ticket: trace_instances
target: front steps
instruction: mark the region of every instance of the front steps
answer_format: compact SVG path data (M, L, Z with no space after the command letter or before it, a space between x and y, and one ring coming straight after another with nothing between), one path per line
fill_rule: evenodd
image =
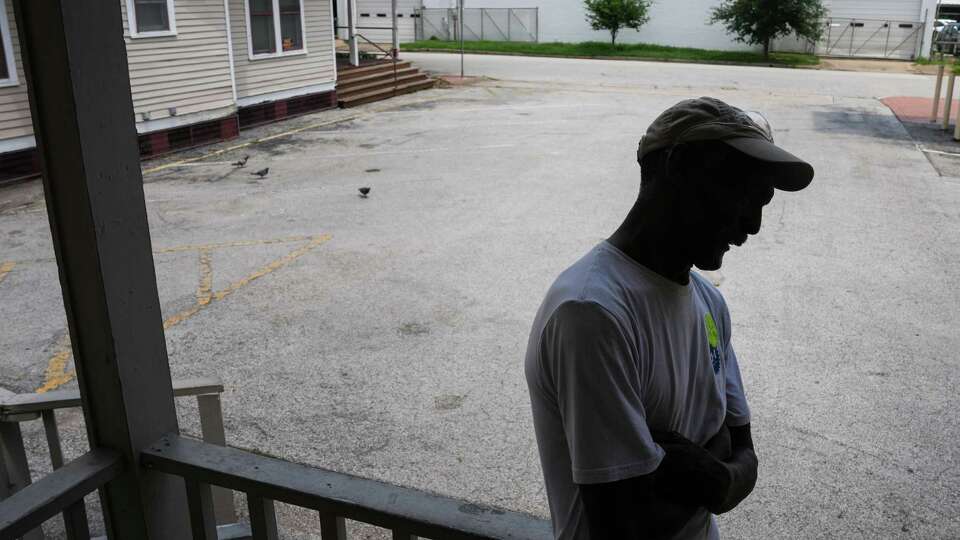
M397 61L395 74L393 61L384 60L359 66L338 65L337 84L336 88L339 108L347 108L433 87L437 83L407 61Z

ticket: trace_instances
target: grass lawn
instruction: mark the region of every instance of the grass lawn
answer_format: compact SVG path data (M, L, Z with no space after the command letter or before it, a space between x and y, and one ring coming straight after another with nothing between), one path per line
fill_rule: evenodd
M953 55L945 58L941 58L937 57L933 58L925 57L919 57L914 60L914 63L918 65L940 65L942 64L949 67L954 73L960 75L960 64ZM424 41L419 43L425 43Z
M819 59L812 54L791 53L771 53L769 58L765 58L759 53L683 48L644 44L612 44L601 42L564 43L541 43L478 41L468 41L463 44L466 51L531 55L586 57L625 57L652 60L668 60L698 62L726 62L767 64L787 66L818 65ZM459 42L424 40L400 45L403 50L413 51L422 50L459 50Z

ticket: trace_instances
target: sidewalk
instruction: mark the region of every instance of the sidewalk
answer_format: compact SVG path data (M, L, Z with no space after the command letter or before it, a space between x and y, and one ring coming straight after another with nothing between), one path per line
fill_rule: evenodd
M960 178L960 142L954 141L953 136L958 112L960 112L960 101L956 100L952 102L950 114L951 118L947 129L943 129L942 124L945 100L941 99L938 109L938 115L936 121L931 120L933 98L897 96L880 99L882 103L889 107L908 133L914 143L942 177Z

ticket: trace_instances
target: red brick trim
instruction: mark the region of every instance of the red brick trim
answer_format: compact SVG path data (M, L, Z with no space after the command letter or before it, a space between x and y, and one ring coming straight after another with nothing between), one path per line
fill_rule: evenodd
M29 148L27 149L0 154L0 185L22 181L40 176L41 168L39 153L36 148Z
M238 112L240 130L324 110L337 108L336 90L331 91L309 94L277 101L254 105L240 108Z
M140 155L143 160L177 151L236 138L241 130L314 112L336 108L337 104L336 90L333 90L240 108L237 113L221 119L143 134L139 136ZM36 148L0 154L0 184L22 180L39 176L41 169L39 154Z

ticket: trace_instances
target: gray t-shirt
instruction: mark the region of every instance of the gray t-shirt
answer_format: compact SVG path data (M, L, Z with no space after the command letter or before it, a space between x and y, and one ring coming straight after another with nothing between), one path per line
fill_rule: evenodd
M606 483L647 474L657 468L665 452L651 438L650 429L676 431L697 444L704 444L719 430L726 417L728 425L744 425L751 421L735 353L730 343L730 318L720 291L693 271L688 286L680 285L644 267L605 240L561 274L548 291L533 324L525 360L525 371L531 399L535 427L555 535L559 539L590 539L577 484ZM676 538L719 538L717 526L707 510L701 508Z

